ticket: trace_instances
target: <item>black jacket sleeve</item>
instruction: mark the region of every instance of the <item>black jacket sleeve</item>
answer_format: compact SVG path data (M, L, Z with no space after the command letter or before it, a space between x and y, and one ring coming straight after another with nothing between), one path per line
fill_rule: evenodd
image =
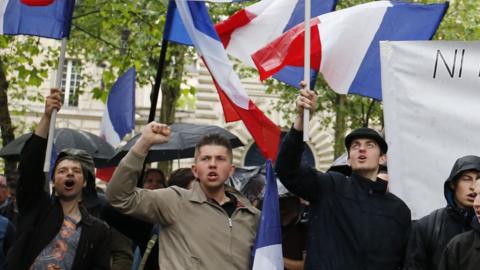
M91 270L107 270L111 269L110 261L111 249L111 231L106 225L102 227L104 227L98 235L98 240L97 242L95 256L93 256L94 260Z
M285 136L280 147L275 167L277 175L284 186L290 191L300 197L312 202L328 192L333 191L333 178L327 174L318 172L316 169L309 167L301 163L301 159L305 145L303 141L303 133L292 128Z
M32 134L23 147L20 158L19 171L19 177L17 185L17 199L19 214L21 214L34 208L38 205L40 200L50 197L49 194L44 190L45 180L45 176L43 170L47 141L47 140L36 135Z
M439 270L458 270L462 269L460 268L458 263L458 259L456 256L457 252L455 246L450 242L445 249L439 265Z

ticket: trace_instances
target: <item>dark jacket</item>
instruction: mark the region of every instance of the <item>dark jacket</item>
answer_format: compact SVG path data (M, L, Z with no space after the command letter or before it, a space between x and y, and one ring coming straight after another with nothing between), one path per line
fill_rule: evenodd
M44 157L46 150L46 140L34 134L26 143L22 152L19 168L20 177L18 181L17 198L19 213L17 227L17 241L8 253L7 262L7 269L17 270L28 269L38 255L60 231L64 218L62 207L57 197L49 195L44 189L44 183L45 179L43 171ZM80 209L82 218L80 224L82 229L74 260L72 269L110 269L110 258L109 245L110 232L108 226L102 221L90 215L81 204Z
M410 211L403 201L387 191L387 182L379 179L375 182L364 178L354 173L350 178L336 172L322 173L314 169L301 164L301 156L305 146L302 140L302 132L291 129L284 139L276 163L276 171L281 181L287 189L310 202L311 206L307 253L305 269L338 270L376 269L381 270L396 270L401 268L408 237L411 217Z
M480 225L477 218L475 218L472 223L473 230L461 234L454 237L448 244L445 249L439 266L439 270L478 270L480 266Z
M474 216L474 212L472 208L465 209L457 206L454 197L454 191L451 184L459 177L462 172L473 169L480 169L480 158L475 156L466 156L457 160L454 165L448 178L444 184L444 194L447 202L447 206L436 210L415 222L413 226L407 250L407 253L404 270L437 270L445 247L451 239L455 236L471 229L471 221Z

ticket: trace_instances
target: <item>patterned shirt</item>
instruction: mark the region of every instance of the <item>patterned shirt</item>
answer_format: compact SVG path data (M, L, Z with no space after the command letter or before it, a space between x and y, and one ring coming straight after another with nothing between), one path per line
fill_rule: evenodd
M40 270L46 269L50 270L65 269L71 269L72 267L81 233L81 227L71 217L67 216L64 219L62 226L59 232L55 237L41 252L37 257L30 268L30 270Z

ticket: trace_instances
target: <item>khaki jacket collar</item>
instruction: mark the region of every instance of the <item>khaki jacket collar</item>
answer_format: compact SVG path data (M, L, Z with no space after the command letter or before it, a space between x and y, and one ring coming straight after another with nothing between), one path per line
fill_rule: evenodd
M254 214L258 212L253 206L241 193L234 189L228 186L225 187L226 192L228 192L234 196L237 200L237 208L240 208L245 209ZM192 202L199 203L205 203L209 202L207 197L203 191L197 179L192 183L192 187L190 195L188 199Z

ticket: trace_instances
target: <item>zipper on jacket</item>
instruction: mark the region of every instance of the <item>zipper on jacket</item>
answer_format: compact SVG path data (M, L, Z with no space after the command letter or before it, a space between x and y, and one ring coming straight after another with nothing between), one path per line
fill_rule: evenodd
M229 226L231 229L233 225L232 222L231 218L229 216L228 221Z

